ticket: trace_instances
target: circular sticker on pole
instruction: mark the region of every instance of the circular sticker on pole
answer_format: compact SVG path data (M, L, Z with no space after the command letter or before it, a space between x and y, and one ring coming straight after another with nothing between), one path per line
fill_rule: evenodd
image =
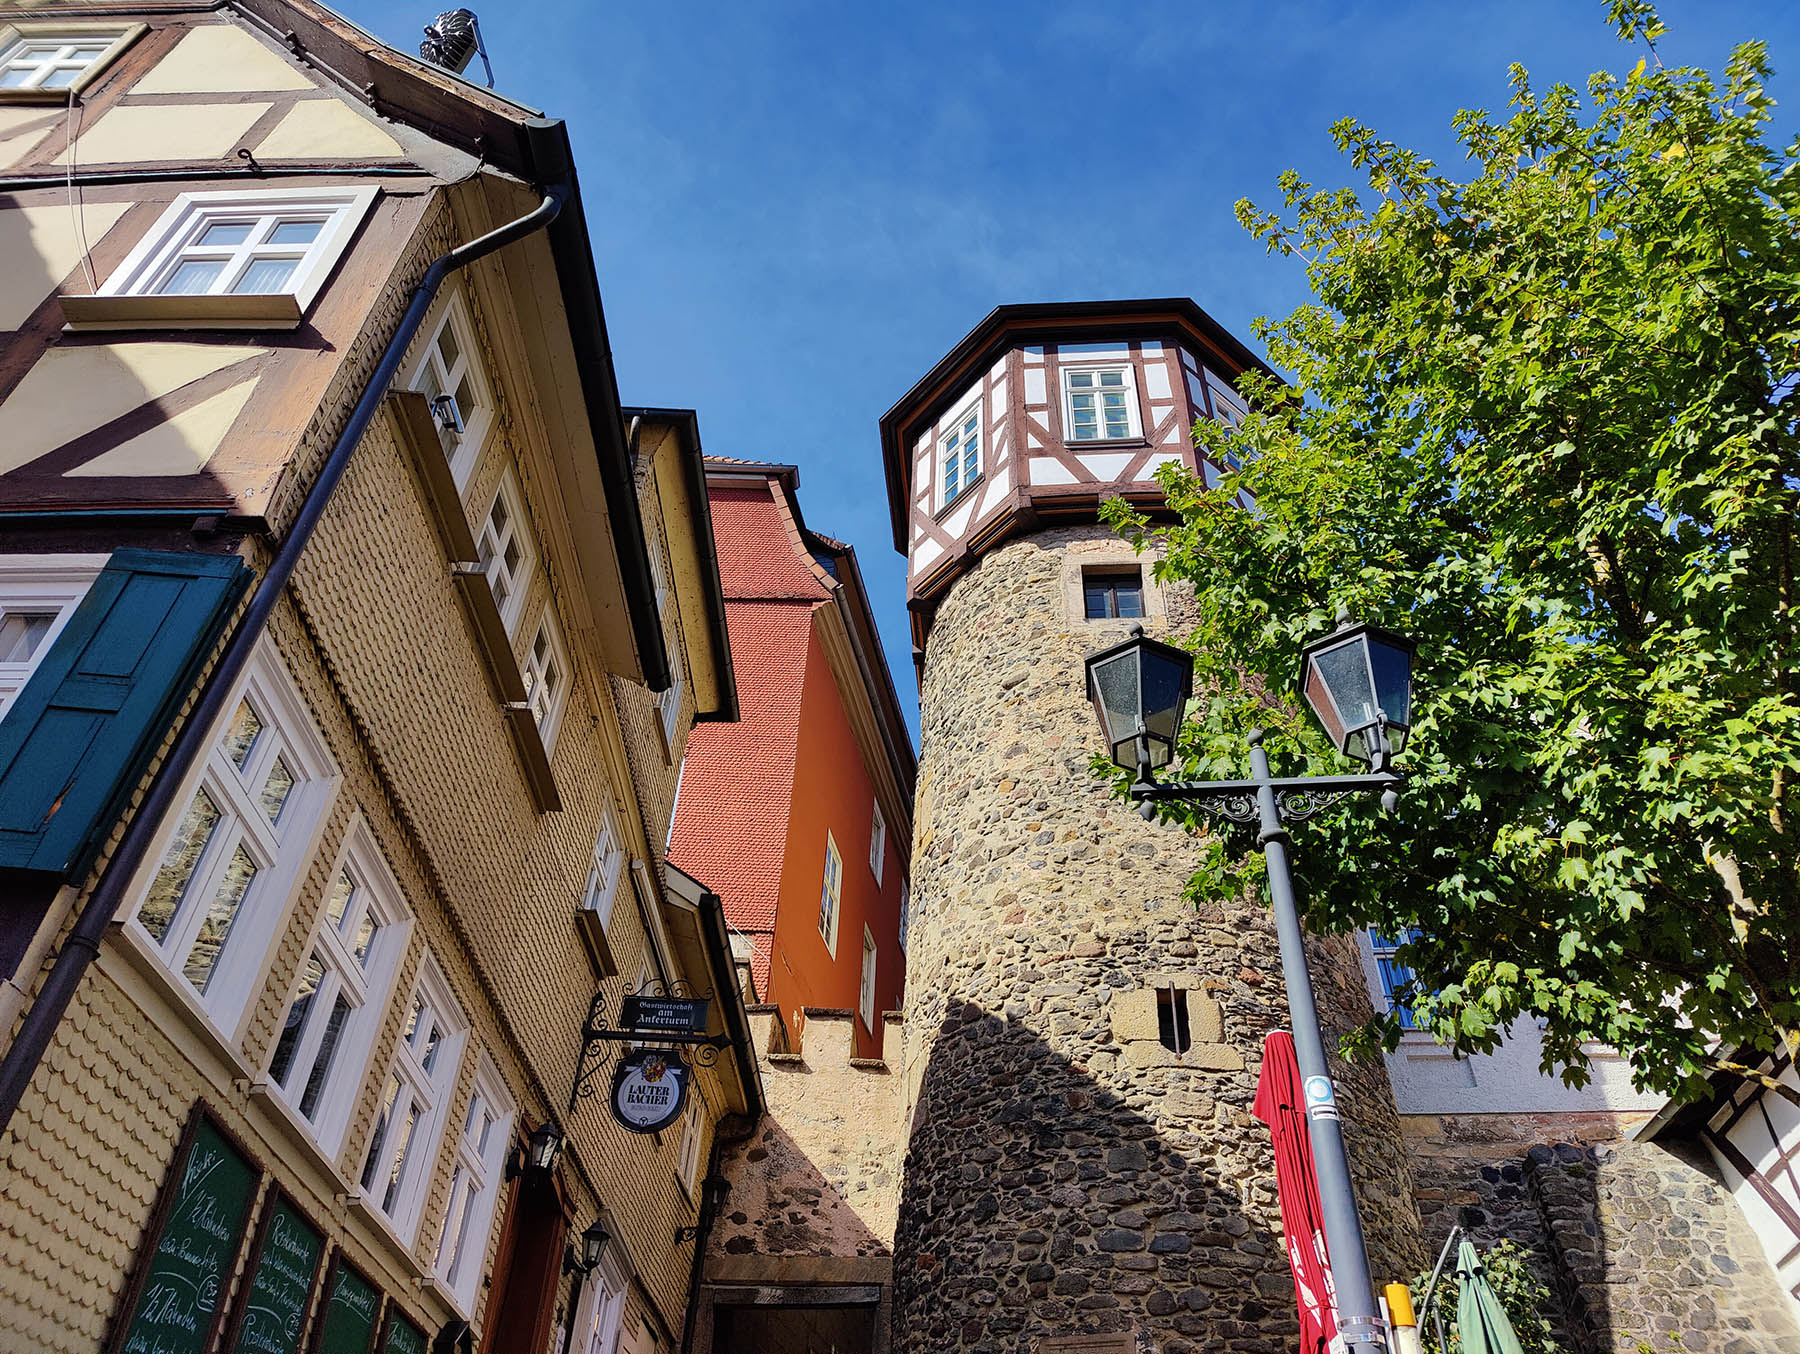
M638 1050L624 1056L615 1072L610 1106L615 1119L630 1131L646 1134L658 1132L676 1121L685 1106L688 1068L663 1050Z
M1323 1076L1309 1076L1304 1080L1304 1093L1307 1113L1310 1119L1340 1119L1331 1078Z

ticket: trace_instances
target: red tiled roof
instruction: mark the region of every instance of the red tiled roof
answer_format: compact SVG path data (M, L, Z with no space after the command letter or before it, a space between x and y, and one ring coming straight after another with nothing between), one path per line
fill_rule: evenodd
M830 596L797 544L784 517L784 508L774 496L772 484L713 487L709 494L723 590L727 600L759 598L822 601Z
M687 746L678 806L668 854L683 869L703 880L721 898L728 921L747 932L773 930L788 828L808 643L814 602L808 597L789 600L727 600L726 615L739 688L740 721L695 725ZM766 572L793 554L785 538L765 560ZM732 536L719 532L722 558ZM768 974L765 955L759 987Z

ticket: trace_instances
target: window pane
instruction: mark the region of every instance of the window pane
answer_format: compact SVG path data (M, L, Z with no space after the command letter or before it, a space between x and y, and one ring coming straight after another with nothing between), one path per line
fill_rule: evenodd
M13 67L0 72L0 89L22 89L28 87L35 68L25 67Z
M344 1027L353 1008L341 992L336 999L300 1100L300 1112L310 1120L314 1116L322 1090L329 1077L333 1059Z
M436 343L436 349L446 374L453 371L460 357L460 350L452 325L446 321L442 328Z
M204 993L214 972L218 956L225 944L249 886L257 872L257 867L240 845L235 851L220 882L184 967L184 974L197 990Z
M420 1057L421 1065L428 1074L434 1071L435 1063L443 1042L443 1031L435 1020L430 1021Z
M270 1078L285 1087L304 1028L305 1023L325 974L325 967L319 956L315 955L310 958L301 978L300 986L286 1016L269 1069Z
M294 783L294 777L281 758L277 756L259 795L259 802L271 824L278 823L282 812L290 796Z
M222 260L189 260L179 264L158 289L161 294L174 295L200 295L208 293L223 271L226 263Z
M316 240L324 224L323 218L297 221L284 221L276 224L268 239L268 243L282 245L301 245L310 244Z
M72 86L85 69L85 64L80 66L58 66L49 71L39 87L49 89L65 89Z
M223 748L227 756L240 771L245 768L254 745L264 726L262 721L247 701L241 701L235 713L224 741Z
M340 871L333 883L327 901L326 909L328 918L333 926L341 926L348 905L354 890L354 885L348 873Z
M1070 372L1069 377L1069 383L1072 388L1087 388L1093 386L1093 373L1083 371L1081 372Z
M497 495L490 511L489 520L496 539L504 538L509 516L503 496Z
M0 662L26 662L35 654L56 619L56 611L40 612L12 611L0 618Z
M1141 588L1130 586L1122 586L1116 590L1117 615L1122 618L1140 618L1144 615Z
M392 1212L405 1172L409 1147L420 1116L420 1108L416 1101L409 1106L404 1122L397 1126L395 1145L390 1155L390 1166L382 1203L383 1212Z
M1102 386L1109 387L1119 387L1123 385L1123 372L1116 371L1104 371L1099 374L1099 381Z
M195 241L199 246L226 247L240 245L248 239L253 222L215 222L207 225Z
M138 914L139 921L158 943L163 941L203 853L220 819L220 812L211 797L202 788L190 804Z
M299 262L293 259L259 259L252 262L232 288L233 294L250 295L266 295L277 294L287 291L290 280Z
M451 1185L451 1200L446 1215L438 1262L440 1267L451 1277L453 1284L460 1261L468 1210L470 1183L465 1167L459 1162L454 1170Z
M372 938L377 929L374 919L369 913L365 912L361 920L354 940L351 947L354 956L359 964L365 967L372 943Z
M400 1085L397 1076L390 1074L384 1092L380 1111L372 1134L368 1153L360 1180L362 1188L366 1190L372 1186L381 1156L386 1131L391 1120Z
M455 393L458 408L463 413L465 424L469 415L473 413L477 407L477 401L473 393L472 386L469 379L466 375L458 384Z

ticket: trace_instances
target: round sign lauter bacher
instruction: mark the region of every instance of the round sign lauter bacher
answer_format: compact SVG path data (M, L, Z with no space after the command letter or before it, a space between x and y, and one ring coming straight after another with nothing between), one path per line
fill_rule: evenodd
M667 1050L635 1050L622 1058L615 1072L610 1102L614 1118L629 1131L647 1134L657 1132L678 1120L685 1105L689 1069Z

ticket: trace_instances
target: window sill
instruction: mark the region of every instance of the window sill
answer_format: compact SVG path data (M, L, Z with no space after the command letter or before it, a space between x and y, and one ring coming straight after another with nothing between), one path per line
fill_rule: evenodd
M349 1212L366 1225L370 1238L379 1243L395 1258L401 1261L403 1270L411 1277L416 1285L423 1285L426 1273L413 1253L412 1247L402 1239L391 1220L382 1212L358 1189L354 1189L348 1197Z
M143 996L154 996L198 1040L199 1044L223 1064L227 1081L248 1085L260 1078L260 1072L251 1068L231 1038L181 980L172 975L163 965L159 954L133 930L130 920L112 922L111 931L115 944L112 949L127 970L149 989ZM125 976L115 971L111 976ZM188 1052L191 1059L197 1050Z
M76 332L111 330L179 329L237 329L252 330L295 329L301 324L303 313L297 296L285 293L265 295L172 296L68 295L58 298L69 330Z
M1075 452L1090 448L1103 448L1111 450L1147 447L1151 445L1148 439L1139 433L1125 438L1068 440L1063 444L1068 451Z
M311 1126L286 1102L277 1086L265 1078L260 1078L251 1084L249 1091L252 1102L262 1107L268 1120L317 1168L335 1185L334 1193L346 1195L353 1191L354 1185L344 1175L311 1130Z
M985 473L978 476L964 486L938 510L934 520L941 521L943 517L959 506L978 488L985 482Z

